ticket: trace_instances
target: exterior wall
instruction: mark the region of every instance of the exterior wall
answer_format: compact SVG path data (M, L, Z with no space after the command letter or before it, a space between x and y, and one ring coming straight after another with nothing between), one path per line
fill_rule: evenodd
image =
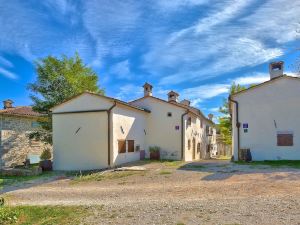
M139 112L140 111L130 109L125 106L118 106L113 109L112 114L112 122L113 126L112 133L113 164L113 165L117 165L133 161L136 161L140 159L140 151L136 151L136 146L139 145L141 150L145 150L145 134L144 130L146 129L146 121L145 117L147 117L149 113ZM128 152L128 145L126 149L126 153L118 153L118 140L134 140L135 152Z
M63 114L53 114L53 165L55 170L83 170L100 169L108 167L108 115L106 111L102 112L98 112ZM113 102L103 98L85 93L65 103L54 108L52 113L88 110L108 110L113 104ZM76 132L80 127L80 131Z
M146 157L149 157L149 146L159 146L161 149L161 158L168 159L181 160L181 117L186 111L186 110L158 100L148 97L150 98L145 98L138 101L134 102L134 105L142 107L151 111L146 120ZM167 115L168 111L172 113L172 117L168 117ZM176 126L180 126L178 130L175 129Z
M206 142L205 138L206 138L204 120L199 120L201 119L192 115L188 115L186 116L185 117L185 124L188 117L192 117L192 122L191 126L189 126L185 125L186 128L185 133L185 161L199 160L203 154L206 148ZM195 141L195 156L193 159L193 138ZM189 150L188 145L188 140L190 140L191 145ZM200 151L198 151L197 146L198 143L200 143ZM201 122L202 124L203 128L201 128Z
M299 102L300 96L300 78L299 80L287 78L279 78L279 79L264 85L235 96L234 99L238 101L239 105L239 122L241 123L240 134L240 148L249 148L251 151L253 160L271 160L286 159L293 160L300 159L300 123L299 116L300 106ZM289 131L293 132L293 146L277 146L277 131ZM236 161L238 159L237 136L237 129L235 125L235 108L233 108L233 141L234 157ZM248 123L248 133L244 133L243 126L244 123Z
M0 161L1 165L0 166L11 166L22 165L25 160L32 155L33 156L39 157L45 147L50 148L52 147L43 143L44 142L30 140L27 134L40 128L32 126L37 120L36 118L0 115L0 153L1 157Z
M108 126L107 112L91 112L93 113L59 114L53 115L53 166L55 170L85 170L100 169L108 167L108 132L107 134Z

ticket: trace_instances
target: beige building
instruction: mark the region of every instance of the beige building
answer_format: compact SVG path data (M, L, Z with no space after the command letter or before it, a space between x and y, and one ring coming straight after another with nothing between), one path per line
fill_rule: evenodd
M139 160L144 154L148 159L149 155L149 147L154 146L160 147L160 152L161 158L166 159L183 160L188 161L210 157L210 146L214 129L213 122L205 117L200 110L190 106L190 102L186 100L179 102L179 96L176 92L172 91L168 93L168 101L163 100L152 96L152 86L146 83L144 86L144 97L128 103L116 99L93 93L86 92L71 99L62 104L57 106L52 109L53 117L53 136L54 158L54 169L59 170L81 170L99 169L117 165L128 162Z
M291 160L300 160L300 121L299 117L300 105L300 78L286 75L283 74L284 62L276 62L270 64L270 80L230 96L233 128L233 152L235 161L239 159L239 153L244 149L250 149L252 160L278 160L282 159Z
M24 161L28 158L33 162L39 162L39 157L45 146L42 142L28 139L28 134L33 131L40 129L39 123L37 121L41 116L40 114L33 111L31 107L25 106L13 107L13 100L5 100L3 109L0 110L0 167L7 167L19 165L22 165Z

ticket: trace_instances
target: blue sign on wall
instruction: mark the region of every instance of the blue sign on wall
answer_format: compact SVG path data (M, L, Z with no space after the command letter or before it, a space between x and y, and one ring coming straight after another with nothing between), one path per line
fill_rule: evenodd
M243 128L245 128L243 129L248 128L248 123L243 123Z

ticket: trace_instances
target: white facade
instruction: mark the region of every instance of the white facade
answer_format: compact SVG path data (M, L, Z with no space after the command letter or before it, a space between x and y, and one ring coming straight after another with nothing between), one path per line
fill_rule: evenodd
M149 147L154 146L160 147L160 154L162 159L184 160L187 161L195 160L209 156L209 152L207 152L209 139L206 133L206 126L211 126L214 124L203 116L200 111L188 106L177 103L172 103L153 97L148 93L142 98L130 103L121 102L119 100L86 92L52 109L53 117L53 136L54 156L53 158L55 170L84 170L99 169L114 166L133 161L139 160L144 149L147 158L150 156Z
M236 112L237 108L235 103L231 103L232 113L233 135L233 143L234 159L238 161L238 144L241 149L250 149L252 156L252 160L281 160L279 159L294 160L300 160L300 121L299 117L300 107L300 79L283 75L257 86L233 95L232 99L238 102L238 121ZM280 138L280 134L284 134L289 136L288 142L292 141L294 143L284 144L289 146L279 146L278 142ZM237 128L236 122L240 123L240 128ZM238 139L238 129L240 133Z

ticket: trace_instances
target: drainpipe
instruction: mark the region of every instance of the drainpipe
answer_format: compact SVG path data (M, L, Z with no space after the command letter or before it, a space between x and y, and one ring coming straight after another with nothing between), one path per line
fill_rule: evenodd
M189 110L187 110L183 115L182 113L181 120L181 160L185 159L184 158L184 147L185 149L184 140L184 128L185 130L184 121L184 116L188 114L189 112Z
M116 105L117 104L115 100L114 103L107 111L108 117L108 166L112 165L111 164L111 137L110 133L111 127L110 128L111 120L111 112L112 110Z
M235 123L236 121L237 133L237 138L238 152L240 148L240 124L239 120L238 107L238 102L232 99L230 95L228 99L230 103L231 102L232 102L236 105L235 109L236 115L236 119Z

